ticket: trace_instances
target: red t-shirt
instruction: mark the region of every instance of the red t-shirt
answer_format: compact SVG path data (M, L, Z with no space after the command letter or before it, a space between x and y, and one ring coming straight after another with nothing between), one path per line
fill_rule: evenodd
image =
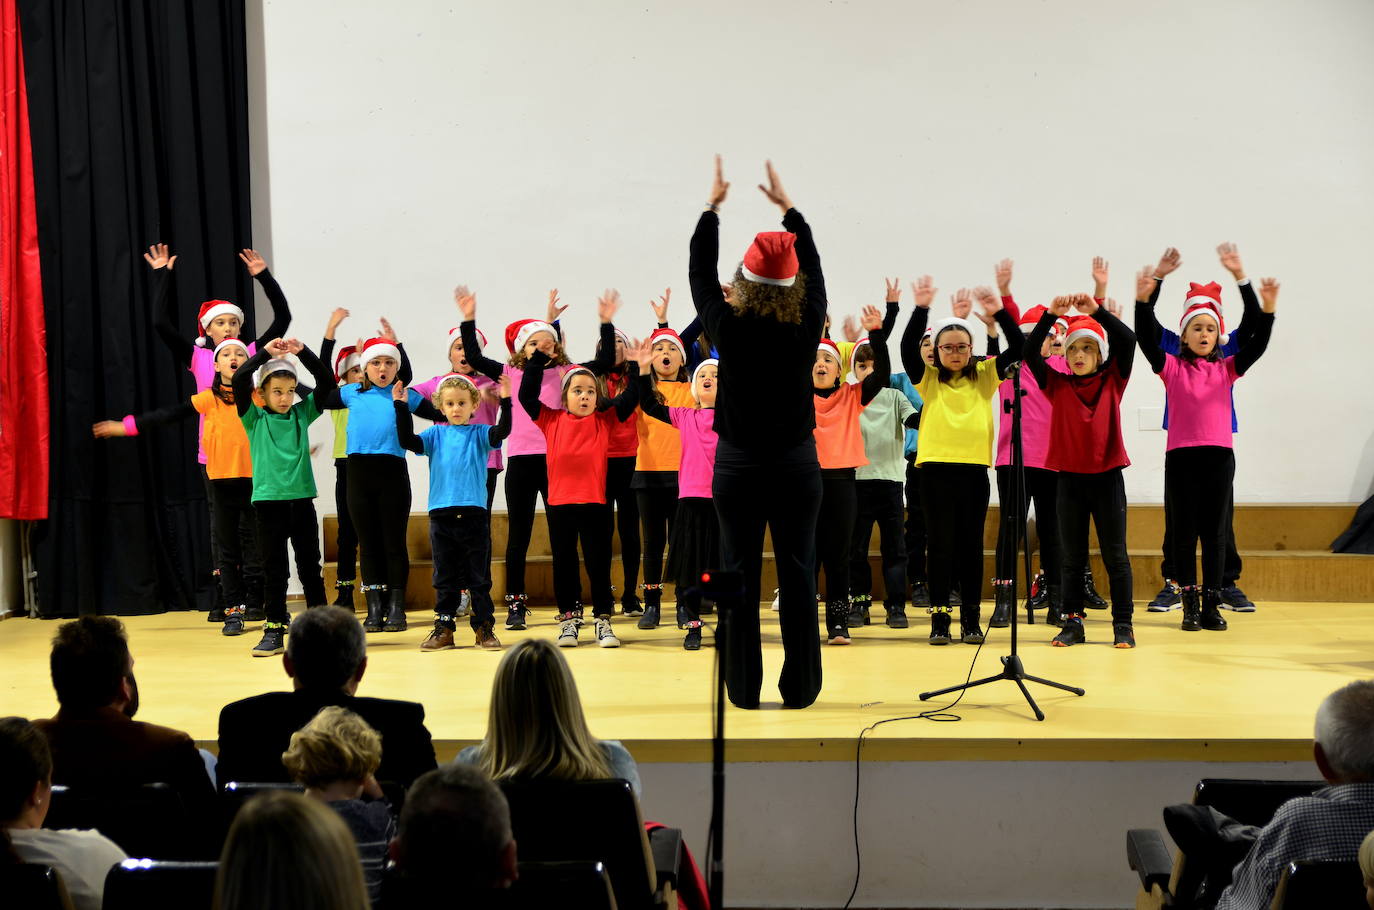
M548 505L604 504L607 462L612 428L619 423L616 412L613 408L580 418L564 411L544 406L535 424L543 433L547 442Z
M1052 406L1050 437L1046 466L1049 470L1089 474L1100 473L1130 465L1122 437L1120 406L1126 383L1115 367L1115 361L1109 361L1106 368L1088 377L1076 377L1049 370L1045 394Z
M611 431L608 456L612 458L636 456L640 440L638 426L640 412L637 408L626 421L614 424ZM628 381L634 380L625 373L609 374L606 379L607 393L613 398L625 390Z

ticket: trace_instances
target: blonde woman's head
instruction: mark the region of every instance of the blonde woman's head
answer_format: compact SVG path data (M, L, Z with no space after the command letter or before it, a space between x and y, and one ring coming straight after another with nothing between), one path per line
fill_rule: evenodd
M283 764L294 780L311 789L321 789L337 782L361 782L375 773L381 762L382 743L380 734L357 714L341 707L330 706L324 708L308 723L292 735L288 749L282 756Z

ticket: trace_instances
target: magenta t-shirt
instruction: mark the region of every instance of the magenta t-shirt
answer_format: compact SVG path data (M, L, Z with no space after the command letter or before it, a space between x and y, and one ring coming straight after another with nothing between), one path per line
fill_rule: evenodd
M1203 446L1233 447L1231 389L1237 378L1234 356L1215 361L1183 358L1175 355L1166 355L1164 368L1159 375L1165 386L1169 420L1166 452L1179 448Z
M214 348L194 345L188 370L194 375L197 393L210 389L216 372L214 365ZM203 435L204 415L199 415L197 435L198 443L198 463L203 464L208 463L202 440ZM249 342L246 348L250 357L257 353L255 342Z
M470 423L494 426L499 419L499 405L491 401L484 395L479 406L470 419ZM433 393L444 379L453 374L447 373L437 375L431 379L412 385L410 388L432 402ZM472 381L484 393L489 389L497 388L498 384L482 374L459 374ZM499 447L491 449L486 466L499 470L503 467L501 451Z
M712 498L712 484L718 436L713 427L714 409L705 408L669 407L669 412L672 424L679 432L681 443L681 457L678 475L679 498Z
M517 400L512 403L512 429L506 443L508 457L523 455L546 455L547 443L544 434ZM564 364L544 370L539 398L546 409L563 410L561 379L566 373L578 368L576 364ZM509 376L513 397L518 398L523 371L507 363L503 368L503 375Z
M1022 369L1020 375L1023 392L1021 428L1022 432L1023 465L1030 468L1046 469L1050 443L1052 404L1030 370ZM1007 404L1011 399L1013 389L1012 379L1001 382L997 407L1000 414L996 466L1007 466L1011 465L1012 414L1007 411ZM1049 369L1064 374L1070 373L1065 358L1057 355L1044 359Z

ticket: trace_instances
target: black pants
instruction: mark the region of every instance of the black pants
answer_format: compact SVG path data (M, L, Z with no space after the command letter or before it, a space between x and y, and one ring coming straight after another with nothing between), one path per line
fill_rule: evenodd
M256 523L250 506L247 511L239 510L237 522L239 544L236 551L242 585L242 599L233 605L261 606L263 599L263 573L260 555L257 544ZM218 596L223 600L227 597L220 575L219 523L216 519L214 506L216 499L214 485L221 481L211 481L205 465L201 463L200 468L205 488L210 524L211 561L213 565ZM251 484L248 492L251 499Z
M1024 468L1023 508L1028 514L1029 504L1033 501L1036 514L1036 528L1040 544L1040 565L1048 585L1060 586L1062 561L1057 508L1058 484L1056 472L1038 468ZM996 552L996 574L999 579L1012 580L1017 572L1018 554L1016 543L1018 534L1017 515L1011 496L1012 467L999 466L995 469L1002 515ZM1030 579L1026 581L1027 587L1020 589L1029 591Z
M643 533L643 576L645 584L662 584L663 578L664 556L676 513L678 502L678 489L675 472L671 475L674 481L671 485L646 485L643 476L637 476L635 492ZM651 472L656 475L671 472Z
M778 685L785 705L802 708L814 702L822 683L818 620L815 602L815 530L821 501L821 480L814 439L810 436L790 448L753 451L740 449L721 439L718 444L713 482L714 503L719 517L723 568L743 574L744 603L727 618L725 671L728 694L733 705L750 708L758 706L763 676L759 613L765 528L771 532L779 585L779 620L785 657Z
M990 494L987 466L936 462L926 462L920 468L922 502L929 539L929 579L931 606L949 607L951 585L959 585L963 612L970 612L979 609L983 587L983 534Z
M1057 475L1058 529L1062 551L1062 577L1068 579L1081 578L1088 568L1089 519L1096 528L1100 550L1110 581L1111 614L1114 622L1130 622L1133 611L1133 577L1126 544L1127 522L1127 506L1122 470L1118 468L1104 473L1088 474L1061 472ZM1067 614L1083 614L1084 585L1070 583L1063 587L1063 611Z
M815 538L818 586L826 603L848 603L850 587L850 560L857 510L856 482L854 469L821 470L822 491L820 509L815 529ZM823 570L824 586L818 584Z
M506 585L507 594L524 594L526 590L526 557L532 533L537 498L542 499L547 509L548 480L547 475L547 459L545 455L508 456L506 463L505 491L508 516L507 540L505 553Z
M230 478L209 481L214 502L213 513L216 530L217 558L221 586L227 607L249 606L256 607L263 603L263 580L257 540L257 523L251 502L252 478Z
M435 613L440 624L452 631L456 627L455 618L464 588L469 591L471 600L470 624L475 632L485 624L494 624L494 607L490 593L492 584L490 576L490 511L477 507L460 507L431 510L429 530L433 562L433 585L436 594Z
M914 457L907 462L905 487L906 513L904 527L904 536L907 558L908 583L913 584L927 581L927 535L920 491L919 470L914 466Z
M546 510L552 554L555 595L560 614L569 614L581 605L581 583L580 564L585 566L591 588L591 599L594 615L609 617L613 611L613 594L610 575L612 523L608 505L595 503L548 506ZM581 562L578 553L579 542L581 547Z
M408 582L409 560L407 545L407 527L410 505L410 485L406 462L398 456L349 454L348 459L348 504L358 536L362 562L362 578L366 586L383 586L403 590Z
M1235 584L1241 575L1243 566L1242 560L1238 552L1234 527L1234 496L1233 489L1228 497L1225 523L1226 543L1225 562L1223 576L1223 584L1227 586ZM1170 514L1169 500L1166 495L1164 511L1165 515L1165 529L1162 547L1163 555L1161 570L1163 577L1167 579L1178 580L1171 564L1172 540L1171 531L1173 524Z
M337 582L355 582L357 569L358 538L348 506L347 485L347 458L335 459L336 478L335 491L338 526L336 538L337 554L337 563L336 578Z
M1165 489L1166 505L1171 523L1172 551L1169 557L1175 580L1182 586L1197 585L1196 557L1199 541L1201 546L1203 587L1210 589L1221 589L1225 573L1227 521L1235 466L1233 450L1225 447L1200 446L1174 449L1165 454Z
M295 555L297 576L302 585L307 606L321 606L327 603L321 571L321 558L316 515L313 499L259 501L254 503L258 539L265 575L265 592L264 603L267 622L283 623L288 621L286 598L289 575L287 547L289 543Z
M623 570L623 590L626 595L632 594L638 583L641 552L640 525L640 514L636 495L631 486L634 474L636 456L608 457L607 468L606 493L607 504L614 511L615 527L620 539L620 552Z
M856 485L857 510L850 550L850 593L856 595L870 595L872 591L872 575L869 557L869 550L874 524L879 529L885 604L888 608L905 604L908 559L903 530L903 489L901 483L882 480L857 480Z

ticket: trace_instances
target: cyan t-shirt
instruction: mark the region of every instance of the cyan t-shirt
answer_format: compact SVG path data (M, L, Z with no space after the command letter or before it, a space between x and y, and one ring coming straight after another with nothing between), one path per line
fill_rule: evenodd
M919 413L924 404L906 372L898 372L891 374L889 383L890 387L896 389L904 394L915 410ZM903 456L910 457L916 453L918 442L918 430L914 428L905 428Z
M1180 356L1181 342L1179 337L1175 332L1162 328L1159 346L1162 352L1168 355ZM1225 343L1220 346L1220 351L1223 357L1235 356L1239 350L1239 346L1233 335ZM1234 404L1234 390L1232 390L1231 419L1233 433L1238 432L1238 422ZM1162 425L1163 430L1169 430L1169 418L1168 405L1166 401Z
M346 454L384 454L404 458L405 453L397 440L396 417L391 389L374 386L365 392L357 382L340 387L340 399L349 412ZM422 397L413 390L408 390L408 407L413 413L420 403ZM482 503L486 504L484 492Z
M428 507L430 511L452 507L479 507L485 509L487 505L487 461L491 448L489 440L491 425L470 423L465 425L435 424L418 434L424 448L424 454L430 458ZM393 406L393 428L396 413Z

